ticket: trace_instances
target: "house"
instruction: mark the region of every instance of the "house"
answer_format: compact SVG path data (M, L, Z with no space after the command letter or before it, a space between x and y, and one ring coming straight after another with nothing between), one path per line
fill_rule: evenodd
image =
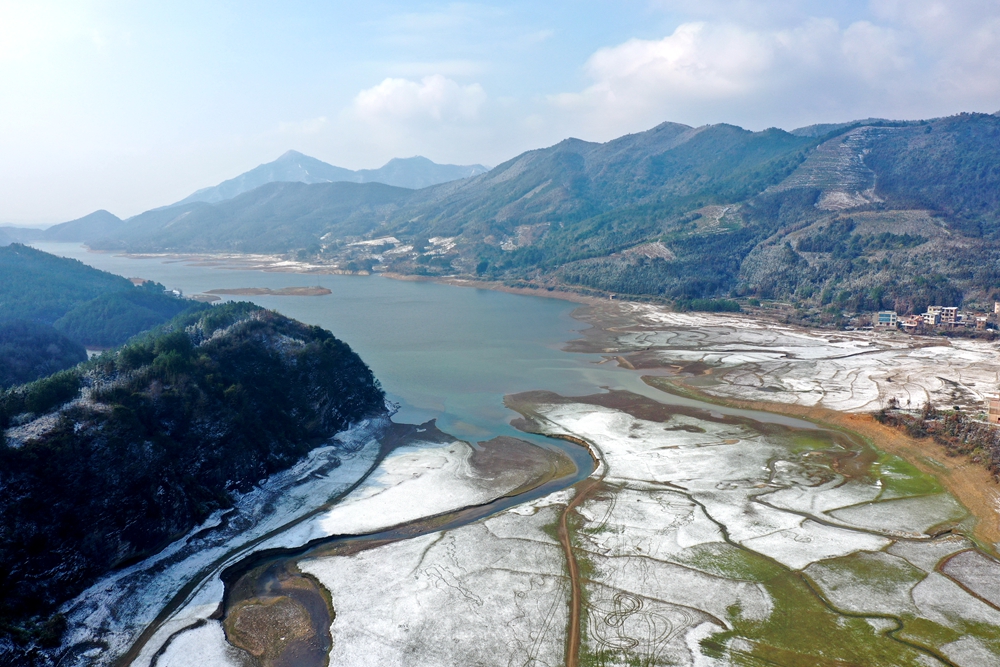
M873 319L873 323L876 328L897 328L898 318L896 311L879 311Z
M941 313L942 307L938 306L929 306L926 313L923 316L926 324L930 326L935 326L941 323Z
M978 330L986 330L990 318L986 315L976 315L975 318L975 328Z
M1000 301L996 301L994 305L994 314L1000 314Z
M989 400L988 417L989 424L1000 424L1000 398L993 398Z
M923 330L925 322L924 317L920 315L910 315L899 319L899 326L905 331L912 333Z
M953 326L959 323L958 307L942 307L940 312L941 318L941 323Z

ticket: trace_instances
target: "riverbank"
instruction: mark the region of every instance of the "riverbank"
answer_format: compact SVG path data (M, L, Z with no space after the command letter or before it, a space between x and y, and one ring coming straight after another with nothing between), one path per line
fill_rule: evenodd
M642 379L649 385L661 390L729 407L775 413L805 419L826 428L857 434L878 450L899 456L925 473L935 476L949 492L959 500L977 519L972 537L995 555L1000 547L1000 486L983 466L972 463L965 457L948 456L946 451L931 440L920 440L912 438L892 427L878 423L870 413L846 413L815 406L804 406L773 402L732 399L721 399L686 383L684 378L646 377Z

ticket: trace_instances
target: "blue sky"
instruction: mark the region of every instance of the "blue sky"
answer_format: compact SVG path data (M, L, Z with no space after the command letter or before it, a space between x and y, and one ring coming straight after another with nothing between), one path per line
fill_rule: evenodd
M392 157L421 154L439 162L497 164L527 149L550 145L570 135L600 142L668 120L695 125L728 121L754 130L871 117L915 118L1000 109L1000 4L994 0L874 0L863 2L656 0L444 3L396 2L183 2L0 0L0 222L35 223L64 221L103 207L123 217L171 202L272 159L292 148L346 168L378 167Z

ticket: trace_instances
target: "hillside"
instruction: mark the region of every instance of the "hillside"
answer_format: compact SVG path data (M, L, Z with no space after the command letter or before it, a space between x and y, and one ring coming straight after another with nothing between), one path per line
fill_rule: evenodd
M231 199L214 204L198 202L146 212L128 220L123 230L112 237L88 237L84 239L91 247L106 249L250 252L283 252L292 248L319 250L323 235L331 234L337 237L363 235L382 222L412 195L414 191L381 184L328 183L312 184L281 182L267 184Z
M28 382L79 363L85 356L82 346L109 347L121 344L136 334L156 326L187 310L196 311L207 306L167 294L163 286L149 282L136 287L127 279L88 266L76 260L58 257L23 245L13 244L0 247L0 387Z
M157 218L150 212L116 239L92 240L98 247L143 250L260 251L287 253L336 266L373 264L398 273L469 276L556 289L590 290L678 301L725 298L781 300L793 305L801 322L836 324L852 313L891 307L907 314L931 304L986 304L1000 292L1000 233L996 222L1000 187L1000 117L980 113L925 121L895 122L876 120L811 127L789 132L773 129L753 133L727 124L694 128L671 123L601 144L569 139L551 147L528 152L475 177L418 190L385 192L380 202L354 184L299 186L294 190L265 186L232 200L227 207L182 212L199 223L185 233L186 217ZM194 229L213 229L210 235L198 235Z
M0 320L18 319L52 323L78 304L108 293L125 291L133 288L131 282L125 278L92 268L78 261L59 257L19 244L0 247Z
M22 664L27 646L56 642L61 631L55 609L109 570L159 550L271 474L290 466L314 447L361 418L385 413L384 394L368 368L349 346L322 329L307 326L249 304L227 304L184 317L88 364L0 394L0 426L6 429L0 448L0 650L0 663Z
M87 357L85 349L80 343L70 339L50 326L41 323L20 321L0 322L0 390L16 385L23 384L47 376L85 361Z
M415 189L476 175L488 170L479 164L466 166L438 164L419 156L405 159L395 158L379 169L351 170L337 167L295 151L289 151L272 162L263 164L234 178L223 182L216 186L201 189L173 205L188 204L194 202L216 203L227 200L266 184L276 182L297 182L310 184L335 182L378 183L406 188Z

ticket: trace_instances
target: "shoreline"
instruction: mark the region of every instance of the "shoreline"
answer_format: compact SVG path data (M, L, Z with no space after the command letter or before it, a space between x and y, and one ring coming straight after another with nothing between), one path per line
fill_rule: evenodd
M912 438L894 428L876 422L871 413L853 413L836 411L828 408L763 401L722 398L704 392L685 383L683 378L655 377L660 381L654 384L648 381L649 376L643 376L643 382L658 390L728 407L761 411L801 418L826 428L848 432L857 436L879 451L899 456L923 472L933 475L975 518L976 522L970 537L993 555L1000 555L1000 487L986 468L971 462L966 457L948 456L946 451L929 440L923 441ZM672 393L664 384L674 388Z
M800 418L833 428L849 431L864 439L880 450L900 456L923 471L932 474L974 514L977 520L973 536L995 554L1000 552L1000 488L986 469L959 457L949 457L944 450L931 443L930 447L890 427L878 424L869 413L842 412L826 408L766 401L716 397L689 385L681 378L659 378L669 382L677 392L706 402ZM384 272L377 275L390 279L411 282L431 282L458 287L469 287L529 296L557 299L586 306L604 304L618 300L553 289L512 287L499 282L449 277L422 276ZM175 261L216 264L213 268L252 268L268 272L319 273L316 266L304 265L275 256L173 254L168 256ZM832 333L838 330L805 327L783 323L763 313L724 313L728 318L738 318L776 324L796 330ZM270 265L249 267L237 258L268 260ZM910 335L911 340L929 339L940 343L940 337ZM586 324L595 324L573 314L573 318ZM141 255L145 258L167 257L163 255ZM655 305L653 301L639 301L635 303Z

